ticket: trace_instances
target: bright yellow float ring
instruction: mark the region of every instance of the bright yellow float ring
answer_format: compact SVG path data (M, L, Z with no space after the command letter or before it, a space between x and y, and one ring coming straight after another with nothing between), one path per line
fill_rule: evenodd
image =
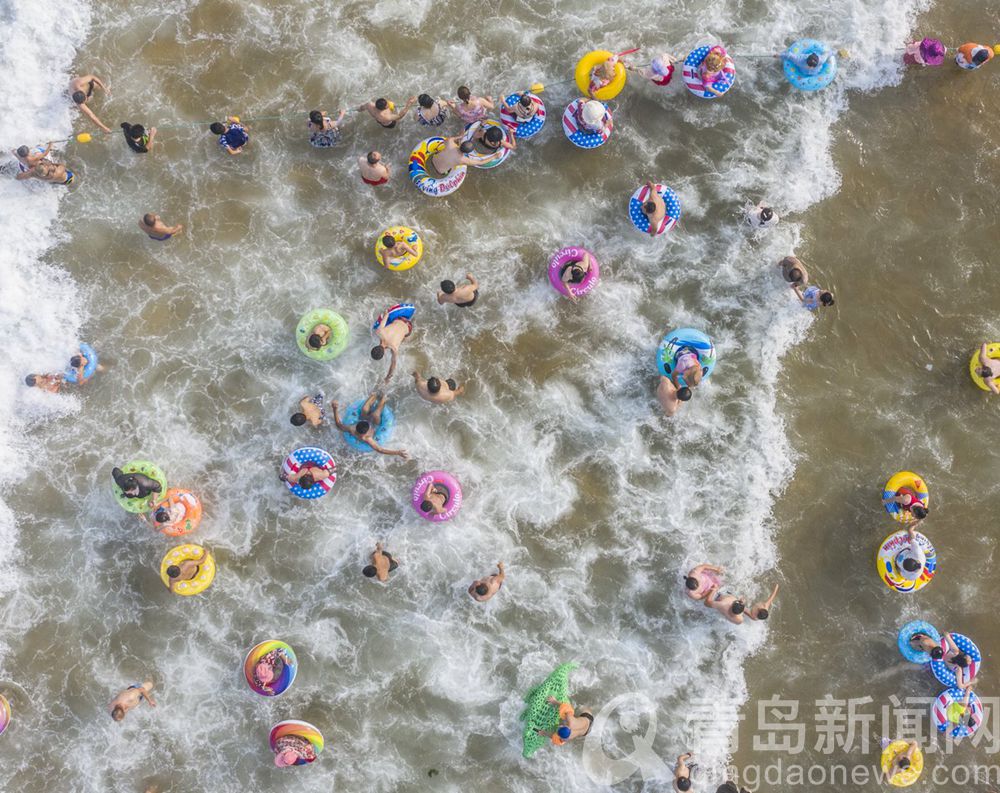
M196 595L209 587L214 579L216 571L214 557L209 553L195 577L189 580L178 582L173 589L175 594L186 596ZM194 544L185 544L173 548L162 558L160 572L161 580L169 588L170 582L166 570L172 565L179 565L184 561L200 559L205 550L202 546Z
M386 235L391 235L398 242L407 242L417 251L416 255L406 254L398 260L390 260L387 269L397 272L405 271L416 265L422 257L424 250L423 242L419 235L411 228L402 226L389 228L378 235L374 249L376 262L382 267L383 261L380 254L383 249L382 238Z
M913 492L925 507L929 507L929 490L925 480L916 473L909 471L901 471L893 475L885 484L882 496L883 500L891 498L897 494L900 489L907 488ZM915 516L907 509L903 509L897 504L891 502L884 505L887 512L898 522L906 524L916 520Z
M607 101L616 97L623 89L626 82L627 74L623 64L619 61L615 66L615 76L611 82L591 95L590 90L591 73L594 67L612 57L615 54L604 50L591 51L581 58L575 69L575 82L582 94L603 101Z
M891 779L889 784L899 787L906 787L915 783L922 773L924 761L922 750L918 748L914 754L910 767L905 770L897 772ZM896 740L888 745L881 754L880 763L883 773L887 773L898 756L906 752L909 744L904 740Z
M977 371L981 365L980 356L980 350L976 349L973 353L969 363L969 369L970 375L974 383L982 390L992 393L991 391ZM994 360L1000 360L1000 343L989 343L987 346L987 357Z
M925 554L925 565L918 578L914 580L906 578L896 565L896 558L910 543L908 532L904 530L898 530L885 538L877 550L875 562L877 571L884 584L894 592L907 594L919 591L933 579L937 570L937 561L936 550L928 538L917 530L914 538Z

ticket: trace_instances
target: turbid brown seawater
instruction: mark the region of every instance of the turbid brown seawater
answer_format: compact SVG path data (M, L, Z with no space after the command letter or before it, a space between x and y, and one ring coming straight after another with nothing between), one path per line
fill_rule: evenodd
M630 0L610 11L605 3L438 3L95 3L73 68L106 76L113 93L94 108L111 127L125 120L159 126L158 152L136 158L117 135L64 152L82 179L62 203L47 261L79 284L79 304L45 323L30 361L66 352L60 322L99 349L109 370L61 408L30 395L19 408L47 417L14 441L29 476L5 494L17 520L16 567L2 605L0 673L14 694L15 722L0 741L8 790L134 790L153 780L164 790L468 790L490 785L513 791L606 789L583 748L545 749L528 762L520 758L520 697L563 660L582 663L570 680L575 701L609 713L602 735L609 758L626 756L645 733L665 765L690 746L706 772L720 768L742 699L823 697L934 695L940 689L893 649L897 626L918 615L976 638L986 655L981 693L989 697L993 407L964 373L973 345L999 331L988 267L996 234L992 200L995 65L968 76L947 66L899 75L895 60L921 4L853 3L838 17L824 4L678 4L661 8ZM392 132L351 116L341 146L326 152L308 146L305 113L424 92L449 95L461 82L493 94L545 81L549 118L543 133L497 170L472 172L458 194L435 202L405 179L406 154L426 132L409 119ZM737 56L738 84L722 101L697 101L676 81L666 92L634 78L613 106L617 129L608 145L591 153L571 148L558 125L575 59L592 47L684 50L719 36ZM335 433L294 430L287 421L300 396L321 387L344 404L368 391L385 369L368 359L368 324L396 300L415 300L419 312L390 395L399 422L391 445L410 449L414 463L354 455ZM193 539L212 549L220 566L213 588L193 599L171 597L156 574L169 542L121 511L110 496L110 467L144 456L203 497L206 517ZM932 487L932 514L924 527L939 551L940 573L923 593L894 596L875 577L874 548L895 526L877 504L880 484L901 467L920 471ZM678 325L700 326L716 339L721 363L708 384L670 423L657 416L653 354L662 332ZM769 625L731 629L682 597L680 573L701 560L726 564L733 588L763 597L773 579L783 587ZM833 88L811 97L791 91L768 56L805 34L852 50ZM244 652L266 637L288 640L302 664L293 688L273 701L251 694L239 672ZM286 452L309 442L331 450L340 476L332 494L316 504L294 502L276 476ZM557 299L544 274L549 254L566 243L584 243L602 259L602 284L579 307ZM649 241L625 217L627 195L650 176L678 190L685 214L672 238ZM324 367L299 356L292 333L298 316L321 304L341 312L351 325L351 347ZM467 491L463 511L449 524L423 523L409 507L409 488L422 469L451 469ZM282 718L308 719L324 731L328 748L310 768L275 770L265 736ZM799 309L773 267L787 252L800 254L816 281L835 290L838 306L817 317ZM377 232L400 222L421 230L429 251L414 270L394 275L373 263ZM931 11L918 28L954 42L987 34L992 21L966 4ZM416 399L408 379L413 367L470 382L467 397L440 411ZM148 674L158 682L158 704L114 725L103 708L118 689ZM229 112L251 119L252 147L239 159L221 153L204 124ZM438 282L469 270L484 283L479 305L463 312L433 302ZM768 197L786 217L767 237L748 238L736 214L744 199ZM394 169L393 185L373 192L356 179L356 157L378 147ZM509 582L485 609L470 602L464 589L501 559L508 563ZM402 564L387 588L368 582L359 572L380 537ZM148 210L187 227L167 245L146 241L134 224ZM614 790L666 790L663 766L647 761L648 782L618 770ZM742 733L737 763L751 763L751 735Z

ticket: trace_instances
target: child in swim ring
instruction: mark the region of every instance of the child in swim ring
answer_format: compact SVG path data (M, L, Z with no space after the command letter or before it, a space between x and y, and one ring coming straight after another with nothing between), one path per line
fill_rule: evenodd
M595 96L596 92L607 86L615 79L618 60L618 56L612 55L611 57L595 66L591 71L589 83L589 92L591 97Z
M961 46L956 54L955 61L957 65L966 70L973 70L977 69L989 61L994 57L994 51L989 47L975 43L969 42Z
M713 84L723 76L723 71L726 65L726 52L721 46L715 45L708 53L700 66L698 71L699 77L704 85L704 89L717 96L720 96L725 92L717 90Z
M903 57L904 65L938 66L942 64L948 49L939 40L931 38L925 38L921 40L908 43Z

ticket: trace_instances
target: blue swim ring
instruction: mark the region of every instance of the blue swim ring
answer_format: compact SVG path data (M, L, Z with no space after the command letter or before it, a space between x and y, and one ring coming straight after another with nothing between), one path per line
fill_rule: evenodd
M696 353L703 368L703 381L707 380L714 370L717 358L713 342L706 334L701 331L690 328L681 328L669 332L665 335L659 346L657 353L657 368L663 376L670 377L678 354L686 348ZM682 375L678 380L682 385L686 385Z
M931 658L928 653L914 650L909 643L911 637L918 632L924 634L936 642L940 643L941 636L938 630L928 622L921 620L916 620L905 624L899 631L897 641L898 648L902 656L911 663L918 664L927 664L931 662Z
M377 331L383 324L387 326L398 319L411 320L415 313L415 306L412 304L405 303L403 304L397 304L391 307L377 317L372 327L373 332Z
M86 357L88 363L84 366L83 373L84 380L87 380L95 374L99 361L96 351L89 345L85 343L80 343L79 347L80 353ZM76 369L69 365L62 376L65 382L77 385L79 381Z
M378 444L383 444L391 439L395 424L394 414L387 404L382 411L381 423L375 431L374 438ZM365 399L359 399L351 404L345 412L342 420L344 425L355 425L360 418L361 410L364 404ZM342 436L347 444L356 451L364 453L374 452L370 444L359 441L350 433L342 432Z
M789 83L797 89L809 92L819 90L828 86L835 78L838 68L837 56L822 42L814 39L802 39L793 43L785 52L782 57L784 73ZM822 64L814 72L804 63L809 54L818 54Z

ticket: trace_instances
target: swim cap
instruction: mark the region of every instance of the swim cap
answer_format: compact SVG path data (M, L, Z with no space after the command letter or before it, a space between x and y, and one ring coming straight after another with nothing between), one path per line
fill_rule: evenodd
M595 126L601 124L603 120L605 112L605 108L603 104L596 100L589 100L583 105L582 115L583 121L588 125Z
M559 737L564 740L568 740L571 735L571 731L569 727L565 726L560 726L557 731Z

